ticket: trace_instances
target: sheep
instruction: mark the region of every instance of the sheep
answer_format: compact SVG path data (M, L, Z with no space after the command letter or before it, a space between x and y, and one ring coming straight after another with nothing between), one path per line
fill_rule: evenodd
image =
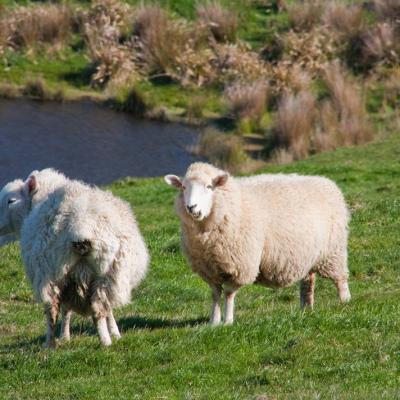
M62 174L51 169L46 169L39 172L32 173L19 189L23 196L25 207L29 207L20 229L20 246L27 276L32 285L37 300L45 303L47 322L46 347L55 348L55 328L59 311L63 314L61 336L68 341L71 312L75 311L83 315L91 315L96 325L101 343L107 346L111 344L110 334L118 339L120 334L112 312L113 308L130 302L131 290L141 282L147 272L149 257L147 249L129 205L111 194L78 181L69 180ZM10 199L10 194L4 189L0 192L1 220L7 222L3 204ZM5 228L3 223L3 232L10 232L10 228ZM8 214L12 215L12 207L8 207Z
M175 175L168 175L164 177L167 184L179 189L175 204L181 225L181 238L183 250L193 270L210 286L213 300L210 323L217 326L221 321L220 297L223 290L225 295L224 324L232 324L234 319L234 299L239 287L255 283L270 287L286 287L300 280L300 304L302 309L306 306L313 307L315 273L333 280L336 285L340 299L343 303L351 299L348 285L347 246L349 213L342 194L334 182L326 178L317 176L285 175L260 175L249 178L234 178L226 172L206 163L196 162L189 166L183 179Z

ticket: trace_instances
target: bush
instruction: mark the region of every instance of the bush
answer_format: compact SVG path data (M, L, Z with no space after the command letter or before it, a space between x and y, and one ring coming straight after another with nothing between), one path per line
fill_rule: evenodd
M129 44L120 44L121 37L126 29L131 11L129 7L115 0L104 0L97 1L85 16L84 31L86 45L91 59L96 68L96 72L92 77L92 84L100 86L104 86L113 80L115 85L124 85L128 83L132 83L137 77L137 71L134 64L134 54L133 50Z
M326 63L336 55L337 49L334 38L331 33L322 27L317 27L308 32L303 32L297 33L293 31L289 31L284 37L283 40L285 51L282 61L283 62L290 67L295 66L300 67L308 72L310 75L315 76L322 70Z

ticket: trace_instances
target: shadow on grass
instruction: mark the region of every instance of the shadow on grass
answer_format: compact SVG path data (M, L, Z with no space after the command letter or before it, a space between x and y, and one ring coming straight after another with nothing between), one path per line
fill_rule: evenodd
M147 329L152 330L157 329L178 328L193 327L204 324L208 322L208 318L203 318L183 320L175 320L157 319L159 318L151 319L137 316L133 317L121 318L117 323L122 333L130 330Z
M94 73L96 69L94 65L90 65L86 66L80 70L63 74L61 78L68 82L70 84L79 87L89 86L91 83L91 78Z
M208 322L208 318L203 318L183 320L168 320L155 318L151 319L137 316L137 317L132 316L130 317L122 318L117 321L117 324L122 334L129 331L141 330L145 329L152 330L159 329L178 328L193 327L204 324ZM44 334L30 340L19 340L10 344L0 346L0 354L8 352L13 350L32 349L38 346L40 347L35 349L35 351L39 351L43 350L43 345L46 339L46 335ZM88 336L97 336L97 332L94 326L89 319L77 324L71 324L71 340L84 334ZM57 327L56 337L59 338L60 330L60 326Z

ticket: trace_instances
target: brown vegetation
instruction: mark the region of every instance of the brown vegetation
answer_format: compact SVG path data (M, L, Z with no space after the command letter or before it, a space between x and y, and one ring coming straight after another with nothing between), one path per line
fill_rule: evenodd
M363 40L363 53L366 59L374 63L378 63L388 65L397 65L400 61L400 35L396 35L396 26L390 22L380 22L372 29L365 33Z
M208 29L213 38L218 42L235 42L238 26L238 17L234 12L224 8L217 2L212 3L203 4L197 6L197 14L199 19Z
M64 5L51 4L26 7L19 7L11 11L7 16L3 17L8 27L2 29L7 31L8 39L8 44L13 47L33 48L43 43L50 44L56 48L60 48L65 43L71 32L72 15L69 7Z
M212 163L220 167L228 170L234 173L239 171L240 167L247 158L247 157L243 149L243 143L240 137L233 135L227 135L210 128L208 128L203 134L200 140L197 151L196 153L207 158Z
M255 123L259 124L266 108L267 102L267 88L266 83L262 81L258 81L250 83L238 81L234 83L226 88L224 92L224 96L228 107L228 114L238 121L245 118L255 122Z
M324 4L323 0L306 0L300 3L296 2L287 5L287 9L289 21L293 29L297 31L308 31L312 29L315 25L319 24L324 8Z
M273 134L278 145L285 148L293 155L294 159L298 159L305 158L309 153L310 149L310 145L314 127L315 97L309 92L304 91L297 94L289 94L284 96L279 105L275 126L273 130Z

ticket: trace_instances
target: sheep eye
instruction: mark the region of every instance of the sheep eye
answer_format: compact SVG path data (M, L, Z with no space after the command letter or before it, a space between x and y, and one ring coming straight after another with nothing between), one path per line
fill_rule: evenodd
M182 186L182 190L185 190L187 188L184 186Z
M8 205L9 205L16 202L16 199L12 198L8 200Z
M213 186L211 185L207 185L206 188L209 189L213 189Z

